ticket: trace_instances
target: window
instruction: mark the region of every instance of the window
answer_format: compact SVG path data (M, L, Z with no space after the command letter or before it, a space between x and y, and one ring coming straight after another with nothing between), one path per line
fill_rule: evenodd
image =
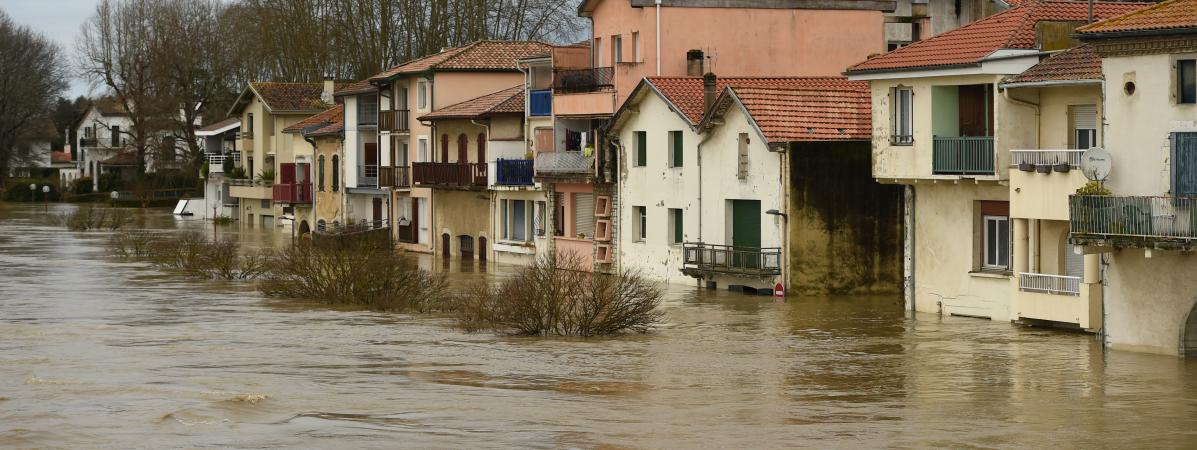
M565 197L564 193L555 193L553 199L554 204L553 219L553 236L564 236L565 206Z
M322 192L325 191L325 156L321 154L318 158L318 173L317 177L318 186L318 190Z
M635 234L637 243L646 241L647 221L647 216L646 207L642 206L633 206L636 226Z
M267 199L264 199L260 200L260 207L263 209L267 209L271 208L271 201Z
M1197 195L1197 132L1179 132L1171 134L1171 162L1172 194L1176 196L1192 197Z
M1071 144L1071 148L1076 149L1086 150L1097 145L1096 139L1097 117L1097 112L1096 105L1074 105L1069 107L1070 121L1072 128L1070 135Z
M748 169L749 145L750 141L747 133L739 133L738 138L738 153L737 178L742 180L747 179Z
M675 245L679 245L683 243L684 239L684 234L683 219L684 215L682 209L669 208L670 242Z
M635 153L634 166L641 167L646 166L647 154L647 133L644 131L634 131L634 149Z
M982 268L988 270L1008 270L1010 257L1010 237L1009 220L1007 216L998 216L984 215L982 221L983 225Z
M247 113L248 118L246 123L247 133L252 136L254 129L254 113Z
M529 217L529 213L531 209L532 202L523 200L505 200L500 200L501 214L501 235L503 239L514 241L527 241L531 239L531 234L530 228L532 224Z
M536 236L545 236L546 232L546 208L547 206L545 201L536 201L536 210L534 218L534 227Z
M640 34L638 31L632 33L633 49L633 58L632 62L641 62L642 60Z
M1177 98L1177 102L1181 104L1197 104L1197 60L1191 59L1186 60L1178 60L1176 64L1177 66L1177 85L1178 89Z
M364 95L358 97L357 112L358 121L359 125L377 125L378 121L378 97L375 95Z
M671 151L670 166L673 167L682 167L684 162L683 153L683 138L682 131L671 131L668 133L669 147Z
M420 137L417 142L418 152L417 158L417 162L428 162L429 158L428 139L425 137Z
M911 145L913 141L913 92L911 88L907 87L898 87L893 90L893 118L892 143L896 145Z
M428 82L422 80L417 82L417 109L421 111L427 111L429 107L429 103Z
M573 193L573 202L574 232L576 237L584 239L589 239L594 237L595 220L594 217L594 196L590 193Z
M595 60L594 67L603 67L603 55L602 51L601 38L595 36L593 46L595 50L594 56Z
M119 147L120 135L121 127L113 125L110 130L111 136L110 135L111 141L111 147Z
M332 191L336 193L339 189L339 172L340 166L339 155L334 155L332 158Z
M611 37L612 57L612 63L620 63L624 61L622 53L622 35L614 35Z

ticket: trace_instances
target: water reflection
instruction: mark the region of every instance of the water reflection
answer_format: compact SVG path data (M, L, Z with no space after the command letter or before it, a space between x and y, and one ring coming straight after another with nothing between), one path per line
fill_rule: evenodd
M663 306L669 321L656 333L601 340L515 338L458 332L445 317L415 317L260 298L250 283L193 281L162 274L144 264L114 261L105 256L106 232L72 233L50 225L37 207L0 205L0 447L143 447L562 448L827 448L1028 447L1103 448L1190 447L1197 427L1197 363L1172 358L1104 352L1089 335L1030 329L972 319L923 315L911 320L891 298L792 298L785 301L672 286ZM255 247L288 245L287 237L266 230L223 228L158 212L143 216L148 228L205 232ZM422 266L447 272L454 284L512 273L510 266L418 257ZM51 205L51 213L67 211L70 205Z

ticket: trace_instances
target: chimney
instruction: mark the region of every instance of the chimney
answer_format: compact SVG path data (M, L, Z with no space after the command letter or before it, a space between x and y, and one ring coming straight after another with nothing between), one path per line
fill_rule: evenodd
M331 99L333 99L335 88L335 84L332 76L330 75L324 77L323 84L323 92L321 98L327 103L331 103Z
M692 49L687 52L687 76L697 77L702 76L703 72L704 56L704 52L699 49Z
M716 86L717 78L714 73L706 73L703 77L704 105L704 114L710 111L714 104L716 99Z

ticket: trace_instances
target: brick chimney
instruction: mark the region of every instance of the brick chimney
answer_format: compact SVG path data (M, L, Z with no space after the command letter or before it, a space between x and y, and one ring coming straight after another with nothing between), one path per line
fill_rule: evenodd
M703 72L704 58L704 52L699 49L692 49L687 52L687 76L697 77L702 76Z
M716 90L717 78L714 73L706 73L703 77L704 107L704 114L710 111L714 104L716 99Z

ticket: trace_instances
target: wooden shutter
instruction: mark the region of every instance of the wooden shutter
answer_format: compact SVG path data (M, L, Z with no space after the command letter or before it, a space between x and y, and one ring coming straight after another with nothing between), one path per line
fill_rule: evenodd
M1172 137L1172 164L1173 194L1177 196L1197 196L1197 133L1188 132L1186 133L1174 133Z
M553 128L538 128L534 130L534 143L535 147L538 152L550 152L554 151L553 142Z
M643 131L638 131L636 134L636 166L645 166L647 158L647 133Z
M673 167L683 167L683 134L680 130L671 132L672 139Z

